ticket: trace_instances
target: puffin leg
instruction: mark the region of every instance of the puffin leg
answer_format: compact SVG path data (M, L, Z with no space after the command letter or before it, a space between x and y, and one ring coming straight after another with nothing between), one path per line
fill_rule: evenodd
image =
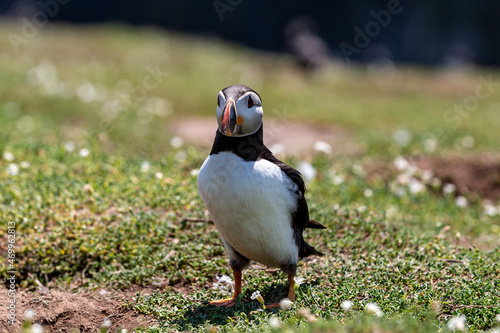
M238 270L233 270L233 274L235 285L234 294L232 298L219 300L212 301L208 304L214 305L220 307L229 307L234 306L236 302L236 298L238 297L241 292L242 280L242 272Z
M288 274L289 289L287 297L290 301L295 302L296 300L295 287L294 289L295 283L295 279L294 281L295 275L296 274ZM266 308L272 308L280 306L280 303L269 303L271 304L266 304Z

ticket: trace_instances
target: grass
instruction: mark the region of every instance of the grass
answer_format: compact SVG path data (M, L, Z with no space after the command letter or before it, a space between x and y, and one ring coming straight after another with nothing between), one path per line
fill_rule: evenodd
M21 288L33 290L38 284L71 291L104 287L125 288L133 284L147 286L160 283L166 287L152 294L140 294L126 302L127 306L160 319L160 327L142 327L141 332L190 331L265 331L416 332L443 331L452 316L465 315L467 328L471 333L495 328L495 316L500 313L500 222L497 216L484 215L483 198L470 196L467 207L457 207L454 194L444 195L429 182L420 193L412 193L400 180L409 170L391 171L390 180L371 179L365 167L380 161L389 162L400 154L411 157L494 153L498 146L500 92L496 91L456 128L442 119L445 111L474 93L480 75L500 81L500 73L486 69L460 74L404 67L393 80L383 81L359 68L345 68L335 64L327 75L309 77L299 71L288 57L254 52L236 46L151 30L134 30L124 27L58 27L46 28L14 55L5 39L0 40L0 123L0 220L17 222L16 265ZM298 289L298 300L289 311L275 310L258 311L258 302L240 302L232 310L210 307L206 301L227 296L230 288L211 289L218 275L230 275L227 258L217 232L211 224L181 223L183 217L205 217L205 209L196 190L196 172L210 149L190 144L172 145L168 124L176 117L191 115L213 115L216 93L222 87L241 81L256 89L263 97L266 119L279 117L313 123L331 123L348 131L352 140L364 153L351 155L314 153L309 158L318 175L307 185L311 215L329 227L327 231L308 231L306 237L327 255L300 265L298 274L306 280ZM266 272L258 266L244 274L244 299L259 289L266 300L278 301L286 295L285 278L277 271ZM162 73L143 97L136 94L153 67ZM391 134L403 127L413 135L407 147L395 144ZM436 151L425 150L425 138L440 128L443 132ZM381 318L365 313L365 305L371 302L379 305L384 314ZM475 138L474 150L456 144L466 135ZM1 254L6 257L7 228L0 229ZM348 313L342 309L341 302L349 299L354 304ZM285 157L285 161L297 167L301 157ZM5 34L17 27L4 24L0 29ZM4 276L8 266L1 266L0 271ZM181 294L180 286L192 288ZM20 168L15 175L13 163Z

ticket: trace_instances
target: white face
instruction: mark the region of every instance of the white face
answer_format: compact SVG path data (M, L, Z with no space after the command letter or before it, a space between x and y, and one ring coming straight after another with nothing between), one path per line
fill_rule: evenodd
M226 98L221 90L218 95L217 117L219 128L219 132L227 136L238 137L250 135L258 131L262 123L263 117L263 112L262 103L258 95L250 91L242 95L236 100L230 98Z

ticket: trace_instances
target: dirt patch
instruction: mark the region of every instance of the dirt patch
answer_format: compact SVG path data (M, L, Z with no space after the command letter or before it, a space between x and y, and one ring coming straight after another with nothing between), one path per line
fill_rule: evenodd
M74 331L85 332L97 332L106 317L111 321L111 333L120 328L126 328L129 332L138 327L146 327L158 323L155 318L142 315L124 306L124 301L129 300L139 292L152 294L153 290L136 287L125 291L106 291L84 292L76 294L51 290L47 290L40 292L27 292L19 289L16 295L16 314L15 325L9 324L7 319L9 314L6 300L9 300L7 288L0 289L0 299L5 300L0 305L0 332L15 332L20 329L26 310L30 309L34 310L35 314L33 322L43 325L46 331L55 332L70 332Z
M475 193L486 199L496 200L500 199L500 156L495 156L486 154L470 157L454 157L432 158L423 158L416 161L416 165L423 170L432 170L436 177L440 178L444 183L451 183L455 185L459 194Z
M477 196L494 201L500 200L500 155L490 154L479 154L470 156L426 157L422 157L418 159L409 159L410 164L421 170L431 170L436 178L440 179L443 185L449 183L455 185L457 195ZM380 179L387 182L394 178L398 171L393 163L387 163L378 161L366 166L369 181Z
M347 129L332 125L311 124L295 121L284 121L277 119L270 118L264 122L264 141L267 147L277 154L282 153L293 155L307 156L314 152L314 147L316 142L321 141L328 143L331 147L333 153L350 154L360 153L361 149L352 139ZM186 117L176 119L171 122L170 126L171 132L188 142L207 147L211 147L214 139L217 127L216 119L211 117Z

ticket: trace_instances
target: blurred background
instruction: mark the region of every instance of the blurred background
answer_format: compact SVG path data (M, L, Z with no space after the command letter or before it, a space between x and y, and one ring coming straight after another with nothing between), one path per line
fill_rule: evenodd
M388 4L397 8L383 30L363 52L355 53L351 59L358 61L370 61L378 57L385 57L393 61L441 65L452 65L470 63L496 65L500 64L500 25L497 20L500 15L500 2L493 0L454 0L392 1L381 0L337 1L296 1L283 5L282 1L217 0L213 1L192 0L184 1L161 1L157 0L135 1L60 0L61 8L56 11L49 0L2 0L0 4L0 13L9 18L31 17L43 7L49 8L49 19L53 21L77 23L114 23L119 22L139 26L152 25L171 30L224 39L257 49L280 52L290 50L293 38L306 31L320 38L332 56L343 59L343 52L339 46L343 42L352 42L355 36L354 26L360 27L363 31L366 24L375 18L373 14L388 9Z

